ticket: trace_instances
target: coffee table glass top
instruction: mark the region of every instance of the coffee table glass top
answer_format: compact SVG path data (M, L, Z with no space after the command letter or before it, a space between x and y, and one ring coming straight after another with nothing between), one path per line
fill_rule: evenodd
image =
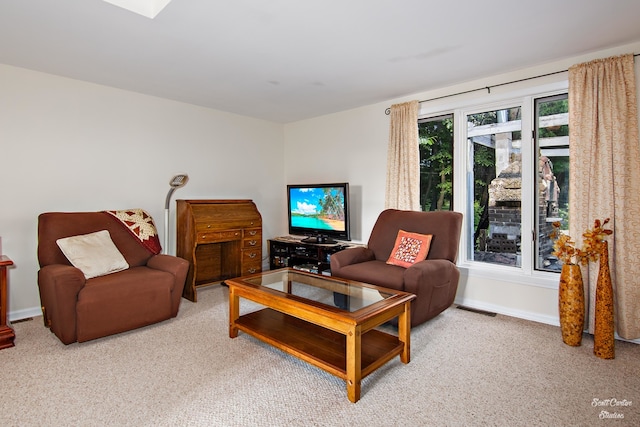
M329 306L352 312L371 305L377 302L393 296L392 290L383 291L365 286L357 282L351 282L327 276L321 276L313 274L305 274L292 270L286 269L263 273L259 276L242 279L247 283L292 295Z

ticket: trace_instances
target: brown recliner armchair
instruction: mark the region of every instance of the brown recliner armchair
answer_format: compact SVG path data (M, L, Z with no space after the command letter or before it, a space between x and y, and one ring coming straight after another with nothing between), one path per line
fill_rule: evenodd
M140 239L118 219L106 212L42 213L38 218L38 259L40 267L38 274L38 283L45 325L65 344L87 341L156 323L177 316L189 264L186 260L172 256L159 254L159 240L155 251L144 246ZM60 238L83 235L96 232L107 229L113 242L128 264L129 268L113 273L87 279L82 271L71 264L56 242Z
M388 209L380 214L372 230L367 247L348 248L330 256L331 274L338 277L359 281L415 294L417 298L411 303L411 326L418 325L434 317L452 305L456 294L460 273L455 264L457 256L462 223L462 213L447 211L425 212ZM429 251L425 260L417 262L407 268L386 263L393 249L399 230L423 234L432 235Z

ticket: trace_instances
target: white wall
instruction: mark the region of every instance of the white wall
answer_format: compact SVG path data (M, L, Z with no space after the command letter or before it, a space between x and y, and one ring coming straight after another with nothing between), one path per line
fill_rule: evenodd
M351 221L352 240L366 242L374 222L384 205L384 193L386 178L386 164L388 133L388 120L379 104L285 125L285 175L287 184L302 184L324 182L341 182L345 181L350 183Z
M537 67L485 78L450 87L391 100L377 104L285 125L285 180L290 183L302 182L347 180L356 190L357 209L352 214L352 222L355 226L354 240L366 241L378 215L384 208L384 199L389 117L383 112L393 104L416 99L424 100L568 69L571 65L595 59L626 53L640 53L640 42L564 60ZM550 274L543 279L505 274L501 271L476 272L462 267L462 276L456 299L457 303L473 307L557 325L557 275ZM484 102L491 102L490 97L531 85L552 83L567 78L567 72L553 76L492 89L490 95L483 91L422 104L421 111L441 111L461 102L480 99ZM636 65L637 82L640 90L640 66Z
M283 126L278 124L13 67L0 65L0 234L3 252L16 264L9 271L9 318L13 320L39 314L40 305L37 284L37 215L47 211L95 211L109 209L143 208L152 214L164 243L164 205L171 177L177 173L189 173L189 183L174 193L171 205L170 253L175 253L175 198L201 198L205 199L252 198L263 216L264 237L285 234L280 218L285 217L283 143Z

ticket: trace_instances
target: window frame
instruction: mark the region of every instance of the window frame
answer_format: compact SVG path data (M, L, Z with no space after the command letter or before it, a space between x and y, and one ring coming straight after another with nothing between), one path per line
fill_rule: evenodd
M453 210L462 212L464 216L457 263L463 274L491 279L499 276L501 281L507 281L553 289L558 289L558 273L546 271L536 270L534 257L536 245L532 233L535 233L535 216L534 209L537 209L537 199L535 195L535 176L537 172L534 134L535 122L534 99L568 93L568 81L566 77L559 81L544 83L537 80L500 87L481 94L469 94L420 103L419 120L445 115L453 114L454 128L453 159ZM522 258L520 267L506 266L476 261L469 259L467 249L473 238L473 218L469 218L467 202L469 191L467 184L467 173L471 159L467 147L467 115L506 108L521 106L522 128L522 199L521 203L522 213L521 222L522 244L521 248Z
M524 152L524 141L527 130L525 127L525 116L528 112L521 98L515 98L489 104L484 104L473 108L461 109L462 121L464 124L464 142L462 139L458 142L464 145L465 151L460 155L464 156L465 172L465 183L470 184L469 179L469 172L473 169L471 153L468 149L468 138L467 117L476 114L519 107L521 108L521 129L522 139L521 144L522 166L521 213L521 234L524 238L525 229L525 211L527 203L525 189L527 170L526 172L527 157ZM488 264L491 267L498 267L510 269L520 269L525 262L526 254L526 248L521 246L521 266L510 266L477 261L470 259L469 253L474 251L470 249L473 242L472 234L474 234L473 207L468 206L468 202L474 200L473 188L468 185L464 185L465 197L464 228L465 245L461 247L466 249L462 257L468 264L477 264L483 266ZM454 138L454 146L456 141Z
M541 117L537 115L540 104L548 102L553 102L561 100L568 100L568 91L548 96L537 96L533 98L534 128L533 138L534 150L534 154L538 161L542 153L543 147L541 146L540 127L540 123L536 121ZM556 271L545 268L541 265L542 261L539 256L540 252L540 229L542 226L539 215L534 216L534 247L533 268L539 271L547 271L560 273L560 270ZM538 178L534 184L534 195L538 195L540 191L540 179ZM569 151L569 146L563 150ZM535 203L539 205L539 198ZM567 145L569 136L567 134Z

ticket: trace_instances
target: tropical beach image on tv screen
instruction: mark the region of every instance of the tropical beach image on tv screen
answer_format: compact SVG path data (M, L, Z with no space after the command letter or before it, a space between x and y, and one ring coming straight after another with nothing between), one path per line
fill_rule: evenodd
M290 200L291 218L291 225L295 227L340 231L345 231L344 192L343 188L333 187L328 187L320 188L316 187L314 188L295 188L291 190Z

